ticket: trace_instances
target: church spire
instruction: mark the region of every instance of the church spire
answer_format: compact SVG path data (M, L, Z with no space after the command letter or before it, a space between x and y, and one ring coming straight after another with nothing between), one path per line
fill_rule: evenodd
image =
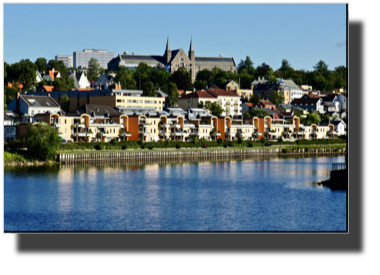
M167 39L166 51L170 51L169 36Z
M190 47L189 52L194 52L193 44L192 39L191 37Z
M190 46L188 54L189 59L192 60L194 59L195 54L193 44L192 37L191 39Z

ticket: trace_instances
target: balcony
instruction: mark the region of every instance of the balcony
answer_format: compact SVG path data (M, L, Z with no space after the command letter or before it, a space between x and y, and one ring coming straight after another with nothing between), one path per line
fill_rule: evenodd
M175 128L180 128L181 127L180 124L176 123L170 125L172 126L170 127Z
M128 132L128 133L123 132L123 133L118 134L121 136L123 136L130 137L131 135L132 134Z
M140 123L139 127L143 127L146 128L152 125L145 123Z
M170 128L170 124L160 124L160 128Z
M85 128L86 127L85 124L81 124L78 123L71 125L71 128L78 128L76 127L81 128Z
M53 127L58 128L62 126L63 125L59 122L52 122Z

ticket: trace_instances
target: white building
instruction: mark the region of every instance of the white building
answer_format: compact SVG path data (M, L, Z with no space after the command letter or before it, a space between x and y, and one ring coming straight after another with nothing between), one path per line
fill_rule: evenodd
M19 112L25 117L29 117L33 118L37 114L45 113L47 112L52 113L56 113L60 112L60 106L54 99L49 96L38 96L20 95L18 92L16 96L8 105L7 110Z
M69 55L57 55L56 57L55 55L55 60L58 61L63 61L63 62L66 67L66 68L70 68L73 67L73 56Z

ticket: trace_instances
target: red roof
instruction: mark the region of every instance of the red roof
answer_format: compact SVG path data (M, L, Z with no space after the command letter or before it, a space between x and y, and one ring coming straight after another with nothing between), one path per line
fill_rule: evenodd
M260 103L264 105L274 105L275 107L275 104L271 103L273 102L263 100L259 100Z
M181 95L185 93L184 90L178 90L178 93Z
M48 92L52 92L54 88L54 86L43 85L43 88Z
M246 105L250 107L253 107L253 103L246 103L248 102L244 103Z
M211 98L216 99L216 97L206 91L198 91L188 94L186 94L182 95L179 99L191 98Z
M225 96L240 97L239 95L238 95L234 92L230 90L216 89L207 89L211 92L219 96Z

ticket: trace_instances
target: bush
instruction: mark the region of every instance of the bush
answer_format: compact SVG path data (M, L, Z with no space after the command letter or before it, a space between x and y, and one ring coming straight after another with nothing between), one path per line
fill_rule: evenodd
M260 142L264 144L267 142L266 138L264 137L262 138L261 138Z
M110 144L115 145L118 143L117 139L115 138L111 140L110 143Z
M284 141L282 137L282 135L278 140L277 142L279 143L283 143Z
M243 139L240 137L238 137L238 141L237 139L238 144L242 144L243 143Z
M220 147L223 143L223 139L222 138L218 138L217 141L217 142Z
M61 144L61 140L59 139L58 132L54 129L48 125L40 125L42 124L34 125L28 124L28 132L23 137L23 142L28 150L28 154L38 159L43 161L52 159L56 156L56 152Z
M127 146L126 148L126 145L122 145L122 150L126 150Z
M143 141L142 139L139 139L137 143L141 146L142 146L144 142Z
M282 149L282 153L288 153L290 151L287 149Z
M176 149L180 149L181 147L178 143L176 146Z
M301 139L296 141L297 145L305 145L322 144L339 144L339 143L343 144L347 142L343 139L339 138L340 139L321 139L305 140Z
M8 144L4 143L4 148L8 148L15 149L22 148L26 147L23 142L22 140L11 140L13 141L6 143Z
M94 147L95 150L102 150L102 146L101 146L98 144L97 143Z

